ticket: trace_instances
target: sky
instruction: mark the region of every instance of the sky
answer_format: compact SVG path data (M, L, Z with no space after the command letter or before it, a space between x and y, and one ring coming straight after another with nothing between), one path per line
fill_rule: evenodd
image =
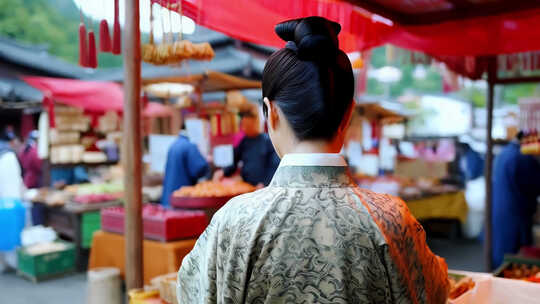
M105 18L110 25L112 25L114 20L114 0L72 0L78 8L82 8L84 14L93 17L93 19L98 20ZM171 27L173 32L180 32L180 15L174 12L170 12L166 9L158 5L154 4L153 6L154 22L154 35L158 40L162 35L164 27L165 32L169 32ZM140 0L140 23L141 31L146 32L150 32L150 0ZM195 24L192 19L184 16L182 18L182 32L188 34L192 33L195 29ZM125 0L119 0L120 23L124 24L124 6ZM172 27L169 21L170 19L172 22Z

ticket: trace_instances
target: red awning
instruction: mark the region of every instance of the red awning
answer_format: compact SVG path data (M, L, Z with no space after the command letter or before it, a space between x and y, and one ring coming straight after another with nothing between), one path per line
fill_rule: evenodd
M242 40L269 46L282 47L285 43L273 32L276 24L285 20L316 15L322 16L342 24L342 30L340 36L340 47L348 52L367 49L383 44L388 40L388 36L393 32L393 27L381 21L373 20L372 14L349 3L333 0L318 0L298 1L276 0L236 0L232 2L219 0L182 0L182 11L184 15L193 19L196 23L226 34L232 37ZM171 4L177 4L181 0L151 0L173 10L179 10L176 6L172 8Z
M437 24L408 26L398 26L394 34L390 36L387 42L409 49L420 51L435 56L483 56L514 53L536 50L540 50L540 9L532 9L493 16L479 17L468 19L455 20Z
M315 15L322 16L340 23L343 29L340 35L341 47L348 51L365 50L388 42L404 48L420 51L436 56L480 56L540 50L540 9L528 9L488 16L454 19L443 22L423 25L402 25L378 16L348 2L333 0L235 0L233 6L231 2L217 0L182 0L182 12L200 24L239 39L261 44L280 47L284 44L273 32L275 24L284 20ZM424 5L412 7L406 6L400 8L406 12L415 9L412 13L417 12L425 14L431 11L451 10L449 2L442 1L416 1ZM166 7L181 0L152 0ZM390 1L380 1L386 4Z
M120 113L123 111L123 91L121 85L113 82L85 81L81 80L43 77L38 77L28 76L23 78L27 83L41 91L45 97L57 102L67 105L84 109L86 113L97 114L102 114L108 111L114 111ZM143 115L147 117L162 117L171 115L169 109L160 103L150 102L144 108Z
M99 113L103 113L107 111L114 111L121 112L123 108L123 93L122 88L119 84L111 82L85 81L81 80L43 77L31 77L22 77L30 85L40 90L44 95L48 95L56 102L76 107L81 108L88 112Z
M168 117L172 115L171 110L171 108L160 103L153 102L149 102L146 106L142 114L146 117L151 118L164 117Z

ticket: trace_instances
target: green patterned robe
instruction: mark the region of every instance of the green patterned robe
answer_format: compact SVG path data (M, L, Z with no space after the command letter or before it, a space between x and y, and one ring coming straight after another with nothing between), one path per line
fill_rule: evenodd
M356 188L345 167L322 166L280 166L268 188L234 198L218 211L190 254L184 259L178 275L177 295L180 304L195 303L445 303L448 291L447 268L443 260L431 253L425 242L425 233L400 199Z

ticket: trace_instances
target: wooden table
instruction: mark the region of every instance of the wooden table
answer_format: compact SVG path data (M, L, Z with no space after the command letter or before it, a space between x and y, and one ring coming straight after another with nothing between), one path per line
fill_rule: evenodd
M408 207L411 212L418 220L437 219L453 219L458 220L464 224L467 218L468 208L465 197L464 191L455 191L457 192L452 192L429 196L416 199L405 199Z
M83 204L71 202L63 206L50 206L44 203L34 202L35 206L43 209L43 225L51 227L62 237L73 241L75 246L76 260L77 271L86 271L88 260L87 261L88 250L82 247L82 230L81 232L82 217L84 213L100 211L103 208L121 205L122 201L112 201L110 202L87 204Z
M165 274L178 271L181 265L183 259L192 249L196 243L196 239L183 240L171 242L163 242L148 240L143 240L143 265L144 283L148 284L152 278ZM90 255L88 268L91 269L101 267L114 267L120 269L121 275L124 276L126 267L125 240L124 235L99 231L94 234Z
M458 191L426 196L420 198L410 199L404 199L412 215L421 222L429 236L444 236L453 239L457 238L461 234L462 226L466 222L468 214L468 206L465 197L464 191Z

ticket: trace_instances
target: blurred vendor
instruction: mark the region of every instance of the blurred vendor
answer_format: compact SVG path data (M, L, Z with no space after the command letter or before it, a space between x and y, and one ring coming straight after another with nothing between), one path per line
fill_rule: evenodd
M23 175L23 181L27 188L37 188L41 186L42 170L42 163L40 158L38 157L37 146L36 142L39 134L37 130L32 130L29 134L22 149L19 153L19 159L21 164Z
M267 134L261 132L261 128L258 117L256 108L241 113L241 129L245 136L234 150L234 161L233 165L215 173L214 179L220 179L223 175L230 176L236 172L239 163L242 162L241 175L244 181L255 186L265 186L269 184L279 164L280 160L276 153L272 144Z
M206 175L209 169L207 161L201 154L198 148L195 144L190 142L188 138L181 133L176 140L171 146L168 151L165 173L163 184L163 191L161 201L162 206L169 206L170 197L172 193L182 187L196 184L198 179Z
M0 134L0 200L8 198L13 199L20 199L23 191L23 183L22 179L21 168L15 152L17 145L17 139L14 133L7 128Z
M493 176L492 227L493 231L492 240L492 257L493 267L498 267L502 262L505 254L516 254L522 246L532 245L532 235L533 217L536 211L537 200L540 195L540 159L534 156L521 154L519 141L515 140L508 144L502 151L495 160Z

